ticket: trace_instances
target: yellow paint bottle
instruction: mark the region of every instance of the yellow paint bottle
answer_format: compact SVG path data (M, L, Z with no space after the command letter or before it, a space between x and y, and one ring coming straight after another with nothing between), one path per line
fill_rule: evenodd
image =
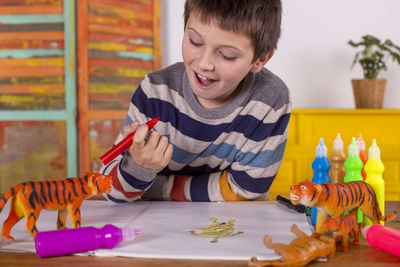
M364 167L367 175L365 182L371 185L375 192L382 215L384 215L385 193L385 187L383 178L384 166L383 162L381 160L380 154L380 150L376 143L376 139L373 139L371 147L369 148L368 159ZM364 215L364 225L372 225L372 221ZM384 223L383 221L379 222L383 225Z

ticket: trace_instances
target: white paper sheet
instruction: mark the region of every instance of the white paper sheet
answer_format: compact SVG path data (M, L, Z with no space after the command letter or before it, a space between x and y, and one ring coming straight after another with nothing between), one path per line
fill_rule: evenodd
M278 204L238 203L172 202L168 201L162 202L138 202L122 204L115 204L105 201L88 200L83 202L82 209L82 226L102 227L106 224L112 224L118 227L129 227L144 232L132 241L120 244L112 250L100 249L94 253L98 256L118 256L152 258L194 259L247 260L254 256L261 260L281 258L263 244L263 239L266 234L271 235L273 243L289 243L296 237L290 230L291 225L295 223L303 231L307 234L311 234L311 229L305 215ZM193 235L188 231L208 227L211 223L209 217L215 217L220 222L226 222L231 219L235 219L235 232L240 231L245 232L236 236L220 238L216 243L210 242L213 238ZM25 218L12 228L11 234L16 240L12 243L1 247L0 251L25 252L31 252L35 253L34 242L25 228ZM48 231L56 229L57 212L43 210L37 224L39 231ZM0 215L0 225L8 216L9 202Z

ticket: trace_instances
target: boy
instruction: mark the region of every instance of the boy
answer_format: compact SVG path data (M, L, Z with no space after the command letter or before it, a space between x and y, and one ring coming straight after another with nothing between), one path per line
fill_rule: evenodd
M114 202L132 201L142 197L155 200L208 201L263 200L268 199L268 190L280 166L286 144L291 105L287 87L279 78L263 67L273 55L280 34L281 12L281 0L187 0L185 4L184 19L185 24L182 45L183 63L177 63L159 71L147 75L133 95L124 128L116 140L116 144L131 132L136 130L132 146L102 169L103 173L113 175L113 191L106 197ZM149 134L145 122L157 116L162 117Z

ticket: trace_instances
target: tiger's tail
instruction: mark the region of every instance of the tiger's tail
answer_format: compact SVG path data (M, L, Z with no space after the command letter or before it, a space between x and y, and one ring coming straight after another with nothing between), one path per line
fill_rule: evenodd
M372 191L374 196L373 201L374 201L372 209L375 211L372 213L376 213L376 218L380 221L390 222L392 220L396 217L397 213L396 211L393 211L390 215L386 216L383 215L379 206L378 199L377 201L376 193L373 191ZM366 185L371 189L369 190L373 190L372 186L370 185Z
M16 195L16 193L22 189L23 188L23 184L19 184L11 188L4 194L2 198L0 198L0 213L1 213L8 200Z
M394 211L388 216L383 216L381 212L379 214L379 220L387 222L389 222L394 219L397 215L397 213L398 212Z

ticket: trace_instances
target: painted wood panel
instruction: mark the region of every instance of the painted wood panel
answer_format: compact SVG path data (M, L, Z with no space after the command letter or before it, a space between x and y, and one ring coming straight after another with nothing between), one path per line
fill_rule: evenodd
M64 54L64 40L63 1L59 0L46 1L38 0L1 0L0 5L0 110L58 110L65 109Z
M66 139L66 126L65 122L41 121L1 121L0 126L0 194L4 193L11 187L19 183L32 180L41 180L61 179L67 177L67 167L66 156L67 152Z
M80 148L80 172L95 171L101 166L98 158L111 147L126 115L130 99L136 89L147 73L159 69L161 65L161 47L159 27L160 23L160 0L84 0L78 2L78 52L79 116ZM111 128L105 126L111 124Z
M35 180L58 179L75 176L77 172L77 135L76 120L77 106L76 102L75 17L75 0L0 0L0 194L12 186L23 181Z
M100 110L109 109L116 110L126 110L133 92L147 73L159 67L155 66L156 62L154 49L155 43L159 40L154 38L153 29L154 1L118 0L111 1L107 0L87 0L87 36L88 62L89 90L89 108Z
M123 125L124 120L91 120L89 124L89 147L90 155L89 153L90 165L90 170L98 170L101 168L102 164L99 158L102 155L111 148L116 137L120 131Z

